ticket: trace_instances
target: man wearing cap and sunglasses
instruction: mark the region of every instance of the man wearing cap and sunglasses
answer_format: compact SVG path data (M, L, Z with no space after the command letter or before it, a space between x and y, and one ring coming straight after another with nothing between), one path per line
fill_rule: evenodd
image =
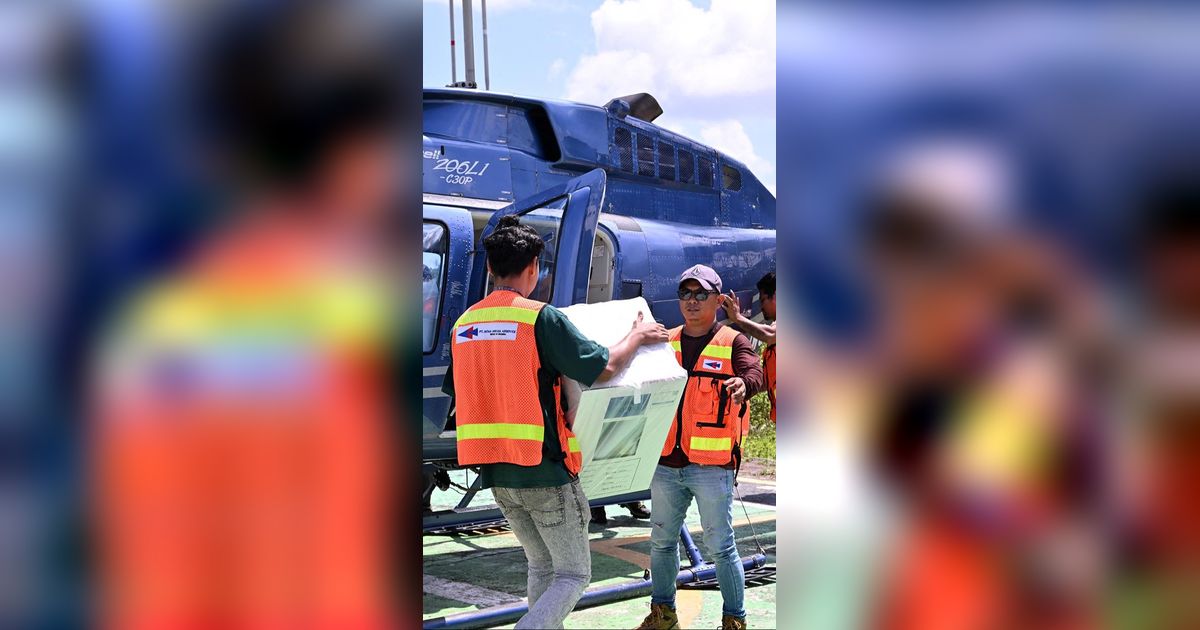
M693 497L699 509L706 547L714 555L723 603L722 629L746 629L744 602L744 572L735 542L733 526L733 484L741 459L740 444L749 427L748 399L766 388L766 380L757 354L747 336L717 322L717 311L721 306L722 280L712 268L697 264L680 275L678 295L685 324L668 332L679 363L688 370L689 378L651 484L651 576L653 584L651 611L638 630L679 628L675 609L675 582L679 569L678 536Z

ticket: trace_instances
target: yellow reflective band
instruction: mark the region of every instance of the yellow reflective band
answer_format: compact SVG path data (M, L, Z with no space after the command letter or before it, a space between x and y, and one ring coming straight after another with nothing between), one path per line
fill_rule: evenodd
M468 311L461 316L457 322L456 326L487 321L505 321L534 324L538 316L539 311L517 307L487 307Z
M732 451L732 437L716 438L692 437L690 443L691 450L718 451Z
M732 346L725 346L707 345L701 355L718 358L730 359L732 355Z
M482 439L508 439L531 440L541 442L544 437L544 425L507 423L460 424L457 428L457 440Z
M581 452L580 446L576 437L568 437L568 447L569 451L573 453L577 452Z
M670 344L673 349L677 352L681 352L681 342L679 341L671 341Z

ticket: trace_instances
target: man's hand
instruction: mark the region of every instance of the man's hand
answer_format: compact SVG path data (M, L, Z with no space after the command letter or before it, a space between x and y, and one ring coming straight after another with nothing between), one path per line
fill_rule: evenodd
M729 319L730 323L748 335L768 344L775 344L775 328L774 324L768 326L757 322L751 319L740 310L740 304L735 292L731 291L727 294L719 295L720 304L725 310Z
M727 380L723 384L734 405L739 405L744 402L746 393L746 385L743 379L739 377L734 377Z
M743 320L744 318L740 308L740 303L735 293L732 289L727 295L723 294L719 296L721 304L731 322L736 324Z
M662 324L655 322L645 323L643 313L639 312L637 318L633 324L631 334L637 337L639 345L647 345L657 343L666 343L669 339L668 332Z
M596 381L603 381L611 378L627 366L639 346L657 343L666 343L669 339L669 335L664 326L656 322L645 323L643 312L639 312L637 318L632 324L630 332L618 343L609 347L609 357L608 364Z

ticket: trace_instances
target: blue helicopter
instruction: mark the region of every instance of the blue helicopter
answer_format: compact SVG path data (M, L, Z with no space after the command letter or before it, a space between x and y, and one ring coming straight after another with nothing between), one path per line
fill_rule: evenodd
M683 323L675 293L679 273L698 262L710 265L720 274L726 287L757 311L755 282L776 265L776 198L744 164L724 154L652 123L663 111L653 96L644 93L615 98L603 107L454 88L424 90L423 115L423 383L422 439L426 502L436 487L449 487L448 471L459 470L450 398L440 390L450 359L450 329L465 309L484 297L489 289L482 242L503 215L516 214L541 233L547 245L540 260L540 280L531 298L559 306L643 297L657 320L670 327ZM478 477L454 510L427 511L422 523L427 532L500 520L497 508L470 508L478 488ZM648 499L648 490L593 502L593 506Z

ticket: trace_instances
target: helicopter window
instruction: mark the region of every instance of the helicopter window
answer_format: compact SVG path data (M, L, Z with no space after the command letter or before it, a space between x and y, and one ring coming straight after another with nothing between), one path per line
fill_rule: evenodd
M444 263L447 251L446 228L440 223L425 222L423 226L422 279L422 340L423 352L428 353L433 351L436 343L437 325L440 315L441 294L444 275Z
M644 176L655 177L655 161L654 138L645 134L639 133L637 136L637 148L638 174Z
M676 165L675 146L665 142L659 142L659 178L674 181L676 173Z
M732 166L722 164L723 188L732 191L739 191L742 187L742 180L740 171Z
M691 184L694 179L694 157L692 153L686 150L680 149L678 155L678 160L679 182Z
M521 223L535 229L543 239L545 246L539 259L539 277L537 285L528 297L541 302L551 302L559 232L564 209L568 198L564 196L532 210L521 216ZM493 281L489 273L484 293L491 292Z
M712 160L701 155L698 159L698 172L697 183L702 186L712 188L714 181L714 164Z
M618 127L614 129L613 137L614 149L614 161L618 169L633 173L633 148L632 133L627 129L622 127Z

